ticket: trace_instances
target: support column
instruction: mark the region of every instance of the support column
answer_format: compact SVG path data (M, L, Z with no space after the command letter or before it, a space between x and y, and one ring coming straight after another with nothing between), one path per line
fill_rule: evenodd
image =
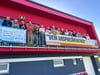
M91 60L93 64L94 70L96 74L96 75L100 75L99 73L97 64L95 59L94 56L91 56Z
M88 74L89 75L96 75L94 69L92 62L90 57L83 57L83 61L85 68L85 69Z

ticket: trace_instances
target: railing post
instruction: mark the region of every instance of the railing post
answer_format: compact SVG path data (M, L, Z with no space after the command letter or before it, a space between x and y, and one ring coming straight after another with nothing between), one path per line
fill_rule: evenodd
M57 47L57 53L58 51L58 45Z
M48 47L48 52L49 50L49 45Z

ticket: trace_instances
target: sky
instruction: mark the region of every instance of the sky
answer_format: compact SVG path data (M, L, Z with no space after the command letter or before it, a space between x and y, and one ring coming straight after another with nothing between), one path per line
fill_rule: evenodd
M85 19L94 23L95 28L98 35L100 41L100 0L32 0L34 1L42 4L50 7L64 12L72 15L75 16Z

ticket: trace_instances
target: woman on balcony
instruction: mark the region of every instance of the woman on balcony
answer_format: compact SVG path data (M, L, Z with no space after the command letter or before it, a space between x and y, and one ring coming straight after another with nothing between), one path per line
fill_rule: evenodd
M56 31L57 36L58 35L61 35L60 29L59 27Z
M47 35L48 34L51 34L51 31L49 26L46 30Z

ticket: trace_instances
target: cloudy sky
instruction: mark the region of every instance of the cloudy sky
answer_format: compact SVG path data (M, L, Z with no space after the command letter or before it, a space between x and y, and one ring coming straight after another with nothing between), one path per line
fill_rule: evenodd
M100 40L100 0L32 0L34 1L42 4L56 9L70 14L76 16L90 21L94 23L97 33L99 37Z

